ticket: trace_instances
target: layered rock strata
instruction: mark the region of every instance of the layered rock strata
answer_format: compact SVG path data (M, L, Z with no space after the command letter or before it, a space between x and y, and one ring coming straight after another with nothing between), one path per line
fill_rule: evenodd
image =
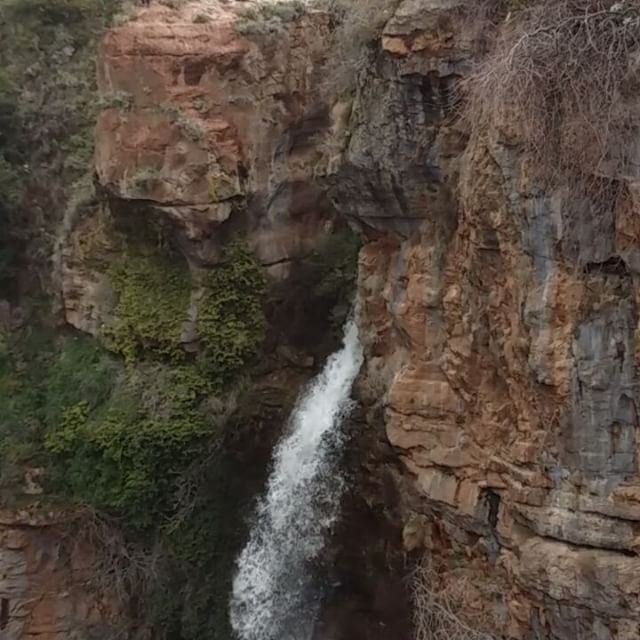
M640 480L637 457L638 265L637 176L624 176L626 196L608 210L579 209L558 192L537 188L513 122L491 130L461 124L456 117L455 86L468 74L478 56L478 33L466 18L464 0L402 0L387 23L352 96L333 95L330 23L325 13L311 12L285 20L247 17L239 5L193 2L178 10L157 5L105 36L98 71L105 107L98 121L96 162L99 183L115 206L133 216L139 206L171 224L192 267L215 263L223 238L241 229L264 265L280 278L332 228L335 212L359 229L365 241L359 264L360 319L368 361L358 387L367 442L385 453L361 452L368 490L381 492L364 500L381 511L389 507L408 554L431 556L451 580L468 580L468 610L486 612L493 634L516 640L631 639L640 636ZM103 313L100 274L73 247L84 222L75 229L65 253L65 303L70 323L97 333ZM394 478L395 490L383 493L380 475Z

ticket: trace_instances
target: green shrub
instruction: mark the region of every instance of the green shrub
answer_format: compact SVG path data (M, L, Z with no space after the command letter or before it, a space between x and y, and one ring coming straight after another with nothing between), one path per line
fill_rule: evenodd
M162 104L157 107L158 111L168 117L170 121L178 127L186 137L195 142L202 140L206 134L206 130L203 124L174 105L168 104Z
M125 111L130 111L134 103L134 96L130 93L123 91L116 91L116 92L104 94L99 98L99 107L103 109L108 109L113 108Z
M117 365L96 341L86 336L72 336L65 339L62 347L49 362L46 373L46 385L42 417L45 424L54 425L59 423L68 409L84 402L89 410L94 409L106 401L112 390L118 370Z
M177 404L189 408L171 415L166 420L151 420L141 411L136 415L131 416L109 408L103 416L92 417L87 402L82 402L67 410L59 427L51 430L45 439L45 447L52 456L53 485L69 498L88 503L98 510L125 518L128 527L141 531L158 524L171 508L174 484L178 476L201 451L210 432L209 423L193 408L199 395L198 389L181 388L182 401ZM185 404L186 396L194 398Z
M96 13L102 3L97 0L4 0L4 10L16 17L37 21L46 26L51 26L62 24L77 23Z
M56 340L51 330L36 326L30 326L17 335L5 336L0 357L0 404L2 411L0 418L0 467L6 464L42 463L42 437L46 427L57 424L68 409L78 403L85 402L89 408L99 405L110 393L118 366L92 338L84 336L72 336Z
M120 5L121 0L4 0L0 5L0 20L13 28L12 36L20 38L22 45L28 44L36 49L51 43L56 39L56 31L62 27L73 37L77 45L84 46L93 40L97 32L106 26Z
M342 295L348 298L354 293L356 284L358 255L361 245L360 237L347 228L341 232L330 236L312 253L308 260L309 267L317 273L317 279L313 292L320 297L338 297Z
M113 320L104 331L109 347L124 357L126 362L131 364L145 357L166 358L175 362L184 361L186 357L181 342L182 327L187 320L191 295L191 282L188 268L176 255L154 251L147 254L129 254L112 267L109 274L118 297ZM199 344L198 366L218 385L224 385L230 381L246 366L259 350L264 335L264 316L262 304L266 283L260 266L246 247L240 243L234 243L225 250L222 263L202 274L202 294L198 305L197 328Z
M187 266L174 256L156 253L148 255L125 255L109 272L115 290L118 295L118 301L113 322L104 331L110 348L122 355L130 365L145 354L179 360L183 354L180 340L183 324L186 320L190 296L190 278Z
M138 168L129 181L133 189L137 191L146 191L151 188L160 180L161 174L160 170L158 168L149 166L143 166Z
M204 295L199 305L198 330L201 346L199 361L201 367L222 384L226 383L241 371L258 352L264 336L265 323L262 305L266 284L262 269L245 245L235 242L225 252L223 262L204 276Z
M295 20L305 13L305 4L299 0L284 0L277 2L272 2L261 4L257 7L250 7L242 12L234 25L234 29L239 33L245 35L273 35L281 33L286 24Z
M260 6L262 15L267 19L276 18L284 22L289 22L301 16L305 10L305 4L300 0L287 0L283 1L266 3Z
M88 171L92 163L96 98L95 65L96 43L121 0L0 0L0 213L4 236L0 241L0 255L11 255L12 268L19 267L21 252L29 250L31 271L42 274L49 271L53 239L57 237L65 210L64 197L69 194L67 188ZM29 208L21 206L28 192L30 204ZM29 229L38 229L38 233L25 234ZM41 263L35 264L34 256L40 256Z
M357 276L358 256L361 245L360 237L347 228L337 233L333 234L323 241L309 257L301 265L296 276L310 291L311 297L316 300L322 300L330 311L331 328L335 331L340 331L352 306L356 287Z
M227 640L232 637L228 614L228 599L235 567L234 562L246 538L248 524L246 515L252 507L256 493L264 486L269 448L258 445L255 426L242 421L227 428L228 440L223 440L217 450L201 456L182 478L176 502L177 508L162 531L163 544L171 561L167 571L160 578L150 599L153 628L158 639L179 638L183 640Z

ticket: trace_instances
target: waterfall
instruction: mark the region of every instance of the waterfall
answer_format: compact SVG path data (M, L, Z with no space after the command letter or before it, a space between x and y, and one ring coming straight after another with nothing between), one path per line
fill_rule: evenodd
M353 405L350 399L351 388L364 359L355 321L351 319L346 323L342 348L329 358L323 370L300 397L290 419L289 428L275 450L272 470L265 495L258 504L255 521L248 543L238 558L230 604L231 623L240 640L306 640L310 637L319 602L310 565L323 549L325 535L337 517L343 482L336 466L337 456L343 438L341 424Z

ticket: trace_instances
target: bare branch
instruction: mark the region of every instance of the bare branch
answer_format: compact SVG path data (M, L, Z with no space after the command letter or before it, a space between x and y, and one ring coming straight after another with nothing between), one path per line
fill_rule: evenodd
M451 579L445 578L437 572L430 558L425 556L415 569L412 581L412 588L414 619L414 640L493 640L491 635L482 630L492 625L487 613L483 611L475 612L470 605L471 587L466 577L461 575Z
M469 123L477 123L504 136L511 143L519 143L530 156L542 183L578 189L584 194L597 195L607 181L618 181L628 173L635 106L631 101L639 80L638 65L640 58L640 0L628 0L622 3L611 0L538 0L498 27L495 45L473 74L462 84L464 114Z

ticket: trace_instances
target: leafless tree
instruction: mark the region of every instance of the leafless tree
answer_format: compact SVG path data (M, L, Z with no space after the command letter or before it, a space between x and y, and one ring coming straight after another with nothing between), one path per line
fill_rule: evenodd
M492 636L482 630L491 623L487 613L474 611L471 606L471 586L465 575L453 575L448 578L435 570L434 565L429 557L425 557L415 568L412 578L414 636L415 640L493 640Z
M141 600L150 590L160 574L163 557L159 545L149 549L145 545L128 541L117 523L86 507L78 510L70 521L65 522L60 533L63 541L72 557L78 552L90 550L94 560L87 586L103 596L114 599L118 606L124 610L130 605L133 596Z
M538 178L565 186L578 185L587 190L622 178L628 169L632 148L630 143L635 124L633 119L640 82L640 0L529 0L525 8L509 13L496 30L495 44L475 72L462 84L464 112L470 124L481 123L500 132L510 141L520 142L528 151Z

